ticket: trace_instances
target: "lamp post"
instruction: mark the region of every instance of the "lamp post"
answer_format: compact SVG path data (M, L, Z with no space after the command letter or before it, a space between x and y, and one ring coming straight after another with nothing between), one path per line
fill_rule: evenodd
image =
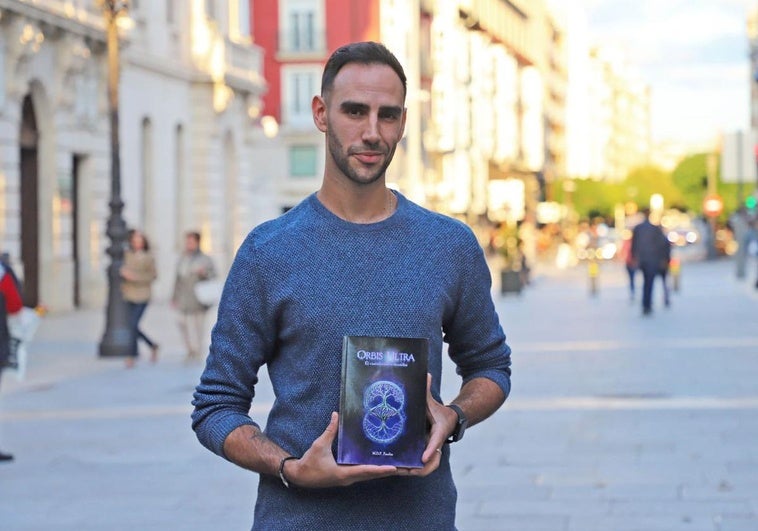
M105 331L99 345L99 357L128 356L131 339L126 306L120 288L121 283L120 272L123 262L127 231L122 214L124 204L121 198L119 124L119 58L118 19L128 9L128 0L100 0L106 22L107 42L108 103L110 134L111 168L111 195L109 203L110 213L107 223L107 234L110 240L110 244L106 252L112 258L107 270L108 280L108 298Z

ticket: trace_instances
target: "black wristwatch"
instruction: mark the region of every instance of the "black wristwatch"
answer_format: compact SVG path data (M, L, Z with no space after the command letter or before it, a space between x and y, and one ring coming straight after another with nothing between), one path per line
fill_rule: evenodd
M446 443L451 443L456 442L462 439L468 424L468 420L460 407L455 404L450 404L446 406L450 408L456 413L458 419L456 425L453 431L449 437L446 441Z

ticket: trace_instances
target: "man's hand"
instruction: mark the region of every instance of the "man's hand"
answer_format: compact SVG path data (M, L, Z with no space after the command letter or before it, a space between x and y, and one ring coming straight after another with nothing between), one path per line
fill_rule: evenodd
M315 440L311 446L300 459L286 463L284 474L289 482L299 487L314 488L341 486L347 486L357 482L397 475L398 471L397 467L391 466L367 465L337 465L332 453L332 445L338 430L338 413L333 412L329 424L323 433Z
M431 393L431 385L432 379L431 374L427 374L427 419L430 425L430 429L429 436L426 448L422 456L422 460L424 467L420 469L402 469L401 475L419 476L422 477L429 475L439 467L440 462L442 455L442 449L445 442L454 429L457 421L457 415L449 408L443 404L435 400Z

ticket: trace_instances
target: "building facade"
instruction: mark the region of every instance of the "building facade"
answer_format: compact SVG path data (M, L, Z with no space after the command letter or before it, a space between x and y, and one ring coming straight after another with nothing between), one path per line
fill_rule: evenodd
M550 194L545 180L562 173L565 159L564 119L565 77L561 30L552 20L544 2L503 2L495 0L470 0L455 3L435 2L432 26L433 86L431 100L432 113L430 131L426 133L438 173L436 200L447 207L449 214L462 218L474 226L494 222L516 223L534 214L537 203Z
M263 73L268 83L268 90L262 98L262 110L268 121L277 123L278 135L266 148L266 171L274 177L277 194L277 202L280 212L289 209L320 186L324 161L324 147L323 136L315 127L310 110L313 96L319 93L323 66L331 53L342 44L359 40L379 40L379 0L356 2L349 0L251 0L251 23L256 44L264 51Z
M262 75L262 54L249 37L247 1L234 2L151 0L131 0L128 15L121 18L121 75L120 92L121 184L126 224L143 229L152 241L160 272L154 296L164 299L170 295L183 230L198 229L204 236L203 246L212 254L222 272L230 263L234 250L251 226L273 215L267 176L255 172L255 148L266 141L257 116L265 86ZM107 241L105 234L111 190L110 150L106 82L107 75L104 15L94 0L4 0L0 5L0 216L0 243L24 278L26 304L44 303L54 310L103 305L106 293Z
M651 98L649 86L643 83L620 51L615 51L601 47L589 40L586 15L576 0L561 2L554 0L552 5L565 21L567 58L566 135L566 178L619 180L625 178L631 169L652 162L651 117Z
M277 177L282 209L288 208L319 187L323 162L323 137L312 124L310 100L319 91L321 70L329 54L340 45L354 40L381 40L395 53L404 66L408 79L406 132L387 175L388 183L419 203L476 225L483 220L523 219L524 203L532 205L546 196L545 180L565 172L565 93L566 78L562 30L551 17L543 2L503 2L499 0L369 0L361 3L344 0L252 0L251 16L255 40L266 52L264 74L271 90L263 97L264 111L279 123Z

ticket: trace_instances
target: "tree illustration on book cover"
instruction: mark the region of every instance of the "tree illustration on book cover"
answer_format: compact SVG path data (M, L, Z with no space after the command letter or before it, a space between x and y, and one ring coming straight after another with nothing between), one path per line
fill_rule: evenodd
M343 343L343 356L337 462L341 464L371 464L415 468L423 467L421 457L426 444L426 376L428 368L428 340L423 338L374 337L364 336L345 336Z

